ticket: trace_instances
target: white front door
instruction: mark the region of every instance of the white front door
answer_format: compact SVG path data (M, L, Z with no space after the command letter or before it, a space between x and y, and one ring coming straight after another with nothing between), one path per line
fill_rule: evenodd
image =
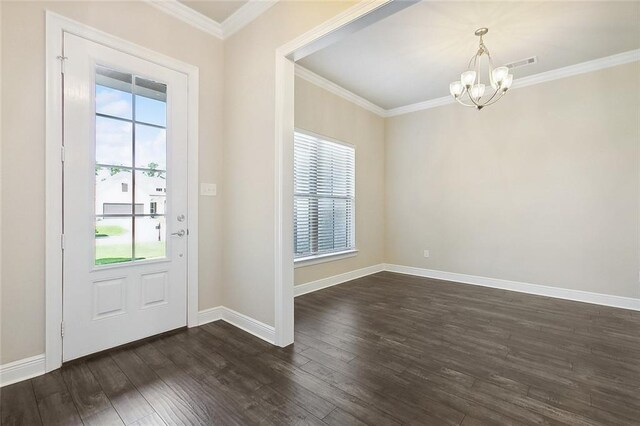
M64 33L65 66L64 77L64 192L63 361L69 360L186 325L187 315L187 75L70 34Z

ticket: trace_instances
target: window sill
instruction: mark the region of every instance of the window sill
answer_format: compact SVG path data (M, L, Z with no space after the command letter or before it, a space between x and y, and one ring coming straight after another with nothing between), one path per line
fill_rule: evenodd
M358 249L354 249L345 251L325 254L300 258L294 260L294 268L299 268L318 264L328 262L340 260L356 256L358 253Z

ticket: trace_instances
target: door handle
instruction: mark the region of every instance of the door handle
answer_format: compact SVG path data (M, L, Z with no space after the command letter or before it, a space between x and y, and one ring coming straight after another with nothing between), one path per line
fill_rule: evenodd
M174 235L179 237L183 237L186 233L187 232L183 229L182 229L177 232L172 233L171 235Z

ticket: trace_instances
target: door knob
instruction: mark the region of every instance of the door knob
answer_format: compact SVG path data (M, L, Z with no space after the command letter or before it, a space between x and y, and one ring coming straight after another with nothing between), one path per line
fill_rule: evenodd
M177 232L172 233L171 235L180 236L178 237L183 237L186 233L187 232L183 229L182 229Z

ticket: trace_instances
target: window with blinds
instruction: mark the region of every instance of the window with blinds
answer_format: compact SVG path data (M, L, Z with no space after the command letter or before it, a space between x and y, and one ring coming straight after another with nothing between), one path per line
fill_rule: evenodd
M355 249L355 150L351 147L340 143L329 141L311 134L296 131L294 142L294 258L300 259L347 251Z

